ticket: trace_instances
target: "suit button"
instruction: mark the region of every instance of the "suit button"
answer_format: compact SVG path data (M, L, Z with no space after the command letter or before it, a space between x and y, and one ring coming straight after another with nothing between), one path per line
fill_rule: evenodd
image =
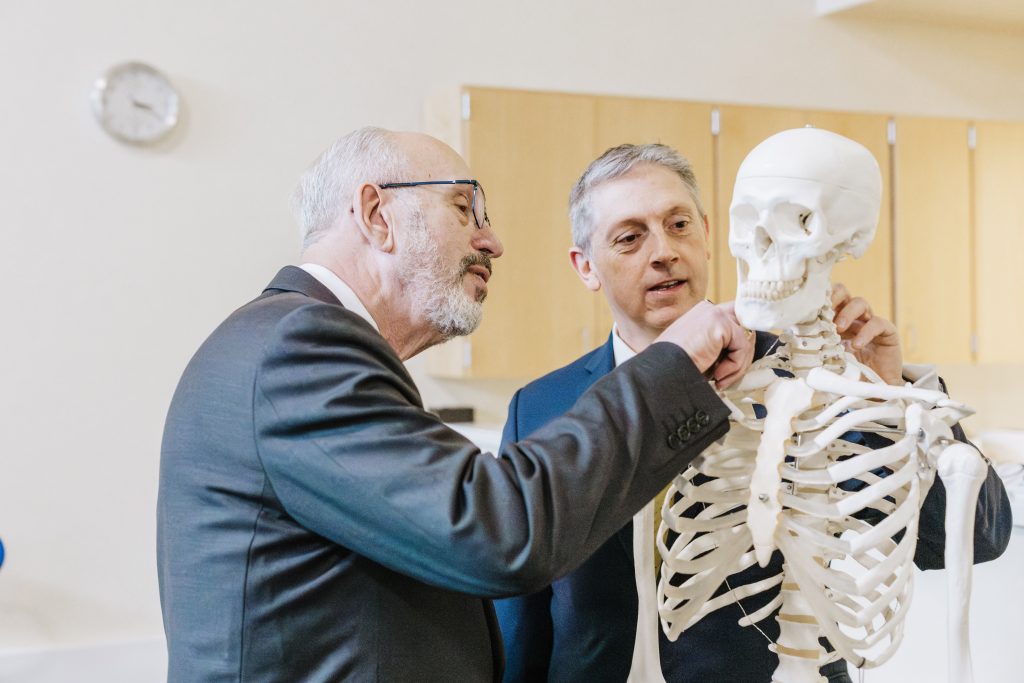
M696 417L701 428L705 427L709 424L710 420L709 416L702 410L697 410Z
M680 440L681 442L685 442L689 440L692 434L690 430L685 425L681 425L676 431L676 435Z
M667 445L673 450L678 450L682 444L679 438L676 433L670 433L667 439Z
M701 426L697 417L692 417L687 420L686 425L687 429L692 433L696 433L700 428Z

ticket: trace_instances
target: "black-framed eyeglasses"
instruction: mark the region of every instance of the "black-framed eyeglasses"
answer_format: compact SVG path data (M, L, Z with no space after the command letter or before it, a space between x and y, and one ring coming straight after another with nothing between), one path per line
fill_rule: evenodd
M455 180L442 180L407 182L385 183L378 185L382 189L386 189L412 187L432 185L473 185L473 191L471 209L477 229L490 228L490 223L485 204L485 195L479 182L474 179L457 179ZM481 199L477 200L480 193Z

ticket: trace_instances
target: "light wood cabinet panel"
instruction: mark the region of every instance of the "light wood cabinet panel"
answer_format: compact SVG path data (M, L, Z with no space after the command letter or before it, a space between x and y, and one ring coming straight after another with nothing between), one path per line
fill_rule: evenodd
M833 277L870 301L876 313L897 321L908 361L963 363L972 361L972 335L977 328L978 361L1016 362L1016 342L1024 333L1024 322L1000 305L1012 287L1002 278L1017 273L1015 257L1024 247L1024 124L979 124L977 150L973 158L967 147L967 121L918 117L896 118L896 146L888 141L889 117L882 115L758 107L474 88L465 88L461 122L448 127L487 192L489 213L506 252L497 262L482 325L475 334L431 350L427 368L436 376L528 379L557 368L602 343L613 322L603 296L586 290L569 264L571 234L567 212L568 192L588 163L607 148L622 143L662 142L677 149L693 163L710 223L712 260L709 294L716 301L735 297L736 268L728 247L728 209L738 166L753 147L776 132L809 124L842 134L863 144L876 156L882 172L884 193L876 236L864 258L838 264ZM717 108L718 134L711 135L711 118Z
M466 341L470 351L462 350L463 376L479 378L532 377L563 365L590 349L595 324L592 294L582 286L567 260L571 239L567 210L567 195L574 181L594 155L595 97L469 88L469 119L464 124L464 150L471 169L486 190L489 215L506 252L497 260L481 327Z
M896 120L894 216L896 291L896 320L903 342L905 360L909 362L964 363L971 361L972 311L972 270L968 127L967 121L899 116Z
M611 147L627 143L637 144L662 143L677 150L690 161L696 176L704 210L709 213L709 222L714 226L713 177L713 138L711 132L712 104L630 98L602 97L597 99L596 142L595 157ZM597 330L595 344L603 342L613 323L610 310L603 294L599 292L596 301ZM715 298L713 271L709 280L709 296Z
M720 110L720 130L717 140L716 197L718 221L716 231L717 287L721 300L735 298L737 279L735 262L728 249L728 212L736 176L743 159L759 143L768 137L784 130L810 125L832 131L865 145L877 157L883 177L883 202L875 238L865 255L859 260L850 259L837 265L832 280L844 283L851 292L868 300L877 313L891 320L893 301L892 242L890 199L890 149L887 138L887 117L881 115L755 107L721 106Z
M974 152L974 210L976 282L977 360L981 363L1018 363L1020 359L1020 343L1024 336L1024 317L1020 313L1018 294L1024 287L1024 273L1020 261L1024 251L1024 123L977 123L976 128L976 148Z

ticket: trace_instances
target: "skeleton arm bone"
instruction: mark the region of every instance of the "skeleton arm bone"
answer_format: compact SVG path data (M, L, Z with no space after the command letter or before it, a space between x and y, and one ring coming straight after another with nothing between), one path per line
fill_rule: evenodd
M1001 480L993 468L989 468L982 485L974 511L973 544L973 563L982 563L998 558L1005 550L1009 541L1012 528L1012 515L1008 498ZM945 565L945 544L946 540L945 521L947 493L941 478L937 478L922 505L919 527L919 538L917 551L915 555L915 564L921 569L942 569ZM973 446L967 439L962 429L957 423L950 428L956 441Z
M968 623L972 569L974 515L977 498L988 469L977 450L966 444L957 443L943 450L938 459L938 473L946 488L947 502L945 519L946 533L945 561L948 573L947 588L948 661L951 680L969 683L973 680L971 664Z

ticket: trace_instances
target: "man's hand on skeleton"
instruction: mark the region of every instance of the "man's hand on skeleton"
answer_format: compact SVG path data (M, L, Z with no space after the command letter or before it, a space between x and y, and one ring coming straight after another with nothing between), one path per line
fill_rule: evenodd
M861 297L853 297L842 283L833 283L831 300L835 315L835 324L846 347L860 361L872 369L887 383L893 385L901 385L905 382L902 377L902 353L898 333L894 324L886 319L874 314L869 303Z
M753 359L755 336L753 332L742 327L735 316L733 301L716 305L703 300L670 325L655 341L665 341L674 343L683 349L701 372L714 381L719 389L727 388L739 380L749 367Z

